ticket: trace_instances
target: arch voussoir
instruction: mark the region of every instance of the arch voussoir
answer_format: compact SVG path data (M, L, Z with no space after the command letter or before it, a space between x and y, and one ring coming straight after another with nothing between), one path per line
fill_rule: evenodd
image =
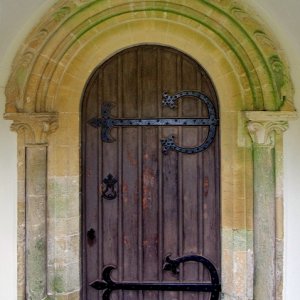
M68 228L61 225L70 222L74 235L66 243L74 238L74 249L78 249L79 238L80 168L80 119L82 94L89 77L99 65L123 49L143 44L154 44L174 48L188 55L203 67L214 83L220 101L221 147L222 255L224 259L222 267L222 287L225 299L253 299L253 244L253 199L261 204L260 196L267 187L257 178L264 175L262 152L272 166L267 166L271 180L275 167L272 154L276 151L276 160L282 154L276 150L275 140L281 142L281 137L273 137L280 132L269 125L269 111L276 122L285 116L294 117L293 88L285 55L266 27L255 18L255 11L236 0L167 0L154 1L142 0L133 1L121 0L58 0L27 37L16 55L6 89L6 118L13 120L18 133L19 149L20 198L23 206L29 197L24 190L25 182L35 171L34 156L40 157L44 185L41 216L49 209L48 219L41 222L41 232L46 243L49 236L57 251L61 251L59 241L65 244ZM40 274L44 274L43 287L35 292L44 296L79 299L80 279L80 255L61 258L44 244L41 252L42 264L38 274L30 274L34 284ZM253 139L255 165L252 160L252 146L250 137L246 130L246 119L253 123L249 135L268 133L268 152L264 152L265 145L256 143L257 139ZM19 281L19 299L25 299L25 270ZM269 218L269 231L273 243L275 238L273 215ZM27 226L28 235L33 236L25 217L20 222L20 233ZM274 195L275 183L269 187L269 203L275 203ZM18 259L24 270L27 253L23 251ZM63 220L59 210L62 206L70 208ZM41 176L35 176L34 188L39 188ZM279 269L277 287L280 291L282 273ZM264 268L258 268L259 278L264 278ZM273 292L275 279L273 277L268 282ZM26 161L25 151L33 156ZM20 240L21 248L30 245ZM274 244L272 262L277 254ZM280 270L282 259L275 262ZM30 268L34 271L35 263L32 259ZM276 194L276 201L280 202L281 195ZM282 237L276 237L278 243L282 243ZM263 233L258 240L265 242ZM277 174L281 167L276 165ZM256 174L252 175L254 164ZM260 293L263 288L256 286ZM264 263L268 260L260 256ZM68 281L64 287L64 278ZM272 265L271 272L276 269Z
M242 68L252 93L253 101L252 106L244 109L269 110L279 110L287 102L292 103L292 86L285 61L280 49L267 32L242 6L238 6L235 1L226 1L227 5L209 1L200 1L198 5L188 6L190 4L155 1L151 2L143 1L137 2L135 6L125 2L121 2L109 7L108 1L89 1L87 5L69 1L69 5L59 2L46 18L30 35L24 44L24 49L17 55L11 76L6 88L7 102L7 111L45 111L46 105L47 92L57 65L63 60L65 64L76 56L76 52L87 43L87 33L92 32L96 35L113 27L114 20L119 21L118 17L122 16L121 22L127 23L138 18L155 21L160 19L181 24L199 32L204 31L211 38L217 47L224 45L230 49L228 59L232 61L233 68ZM267 82L272 88L271 93L263 87ZM36 74L40 74L40 80L36 79ZM31 101L36 103L32 106ZM245 80L243 85L245 89Z

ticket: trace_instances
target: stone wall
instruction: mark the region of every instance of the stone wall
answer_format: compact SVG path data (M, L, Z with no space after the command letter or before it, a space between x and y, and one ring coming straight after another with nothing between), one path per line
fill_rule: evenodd
M18 132L18 263L18 299L79 299L80 279L80 126L81 96L88 78L96 66L120 50L135 45L149 43L166 45L187 53L205 68L215 84L220 102L221 136L221 191L222 213L222 287L224 299L253 299L253 292L255 299L281 299L282 273L282 211L281 171L282 141L281 134L287 127L287 121L295 116L293 106L293 92L284 56L277 44L265 29L236 1L172 1L158 2L138 1L133 3L126 1L74 1L58 1L25 40L16 58L6 90L7 97L6 118L14 121L12 128Z

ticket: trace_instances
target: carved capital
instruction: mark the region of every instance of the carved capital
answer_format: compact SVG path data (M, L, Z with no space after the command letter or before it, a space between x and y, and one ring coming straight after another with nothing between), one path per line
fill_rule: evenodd
M250 135L252 139L253 143L263 146L274 146L274 134L280 134L288 129L288 121L297 118L297 112L284 112L278 111L274 112L268 111L249 111L244 113L247 119L247 127Z
M279 134L284 131L288 128L288 123L285 121L278 121L274 122L268 121L259 122L255 121L249 121L247 125L248 125L248 130L253 142L256 144L268 146L272 146L274 145L273 136L274 132L278 134Z
M25 139L25 144L43 144L47 143L47 139L48 135L55 131L58 127L58 113L8 113L4 115L4 118L10 120L14 120L11 126L11 130L15 131L19 134L20 132L24 133Z

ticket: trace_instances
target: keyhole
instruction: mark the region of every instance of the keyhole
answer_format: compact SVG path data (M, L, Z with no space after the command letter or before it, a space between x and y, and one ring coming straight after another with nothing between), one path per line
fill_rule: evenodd
M90 245L95 239L96 238L95 231L92 227L87 233L88 241Z

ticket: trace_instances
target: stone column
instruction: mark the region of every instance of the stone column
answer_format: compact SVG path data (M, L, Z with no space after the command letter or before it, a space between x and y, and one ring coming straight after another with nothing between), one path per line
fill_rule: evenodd
M28 299L44 299L47 295L46 285L47 281L46 275L47 273L47 241L46 216L47 168L47 145L27 145L25 154L26 158L25 162L26 166L26 182L25 186L26 192L26 265L26 293Z
M25 282L24 293L20 294L20 289L18 299L26 299L39 300L47 298L47 209L47 136L57 128L57 114L53 113L37 113L33 114L19 113L7 114L4 117L14 121L11 128L18 132L18 152L25 164L22 169L25 180L20 183L25 187L19 186L19 190L24 190L23 194L25 205L25 218L24 222L25 230ZM22 256L22 253L17 254Z
M287 120L295 117L295 113L291 112L246 112L245 114L248 121L248 128L253 144L254 200L253 206L254 212L254 299L259 300L263 299L276 300L276 287L278 284L276 281L276 266L278 265L276 261L277 254L276 243L276 227L278 227L276 216L276 176L277 168L283 168L275 164L280 160L275 157L283 153L278 153L277 148L281 149L281 145L276 145L276 141L283 139L276 139L276 135L281 135L288 127Z

